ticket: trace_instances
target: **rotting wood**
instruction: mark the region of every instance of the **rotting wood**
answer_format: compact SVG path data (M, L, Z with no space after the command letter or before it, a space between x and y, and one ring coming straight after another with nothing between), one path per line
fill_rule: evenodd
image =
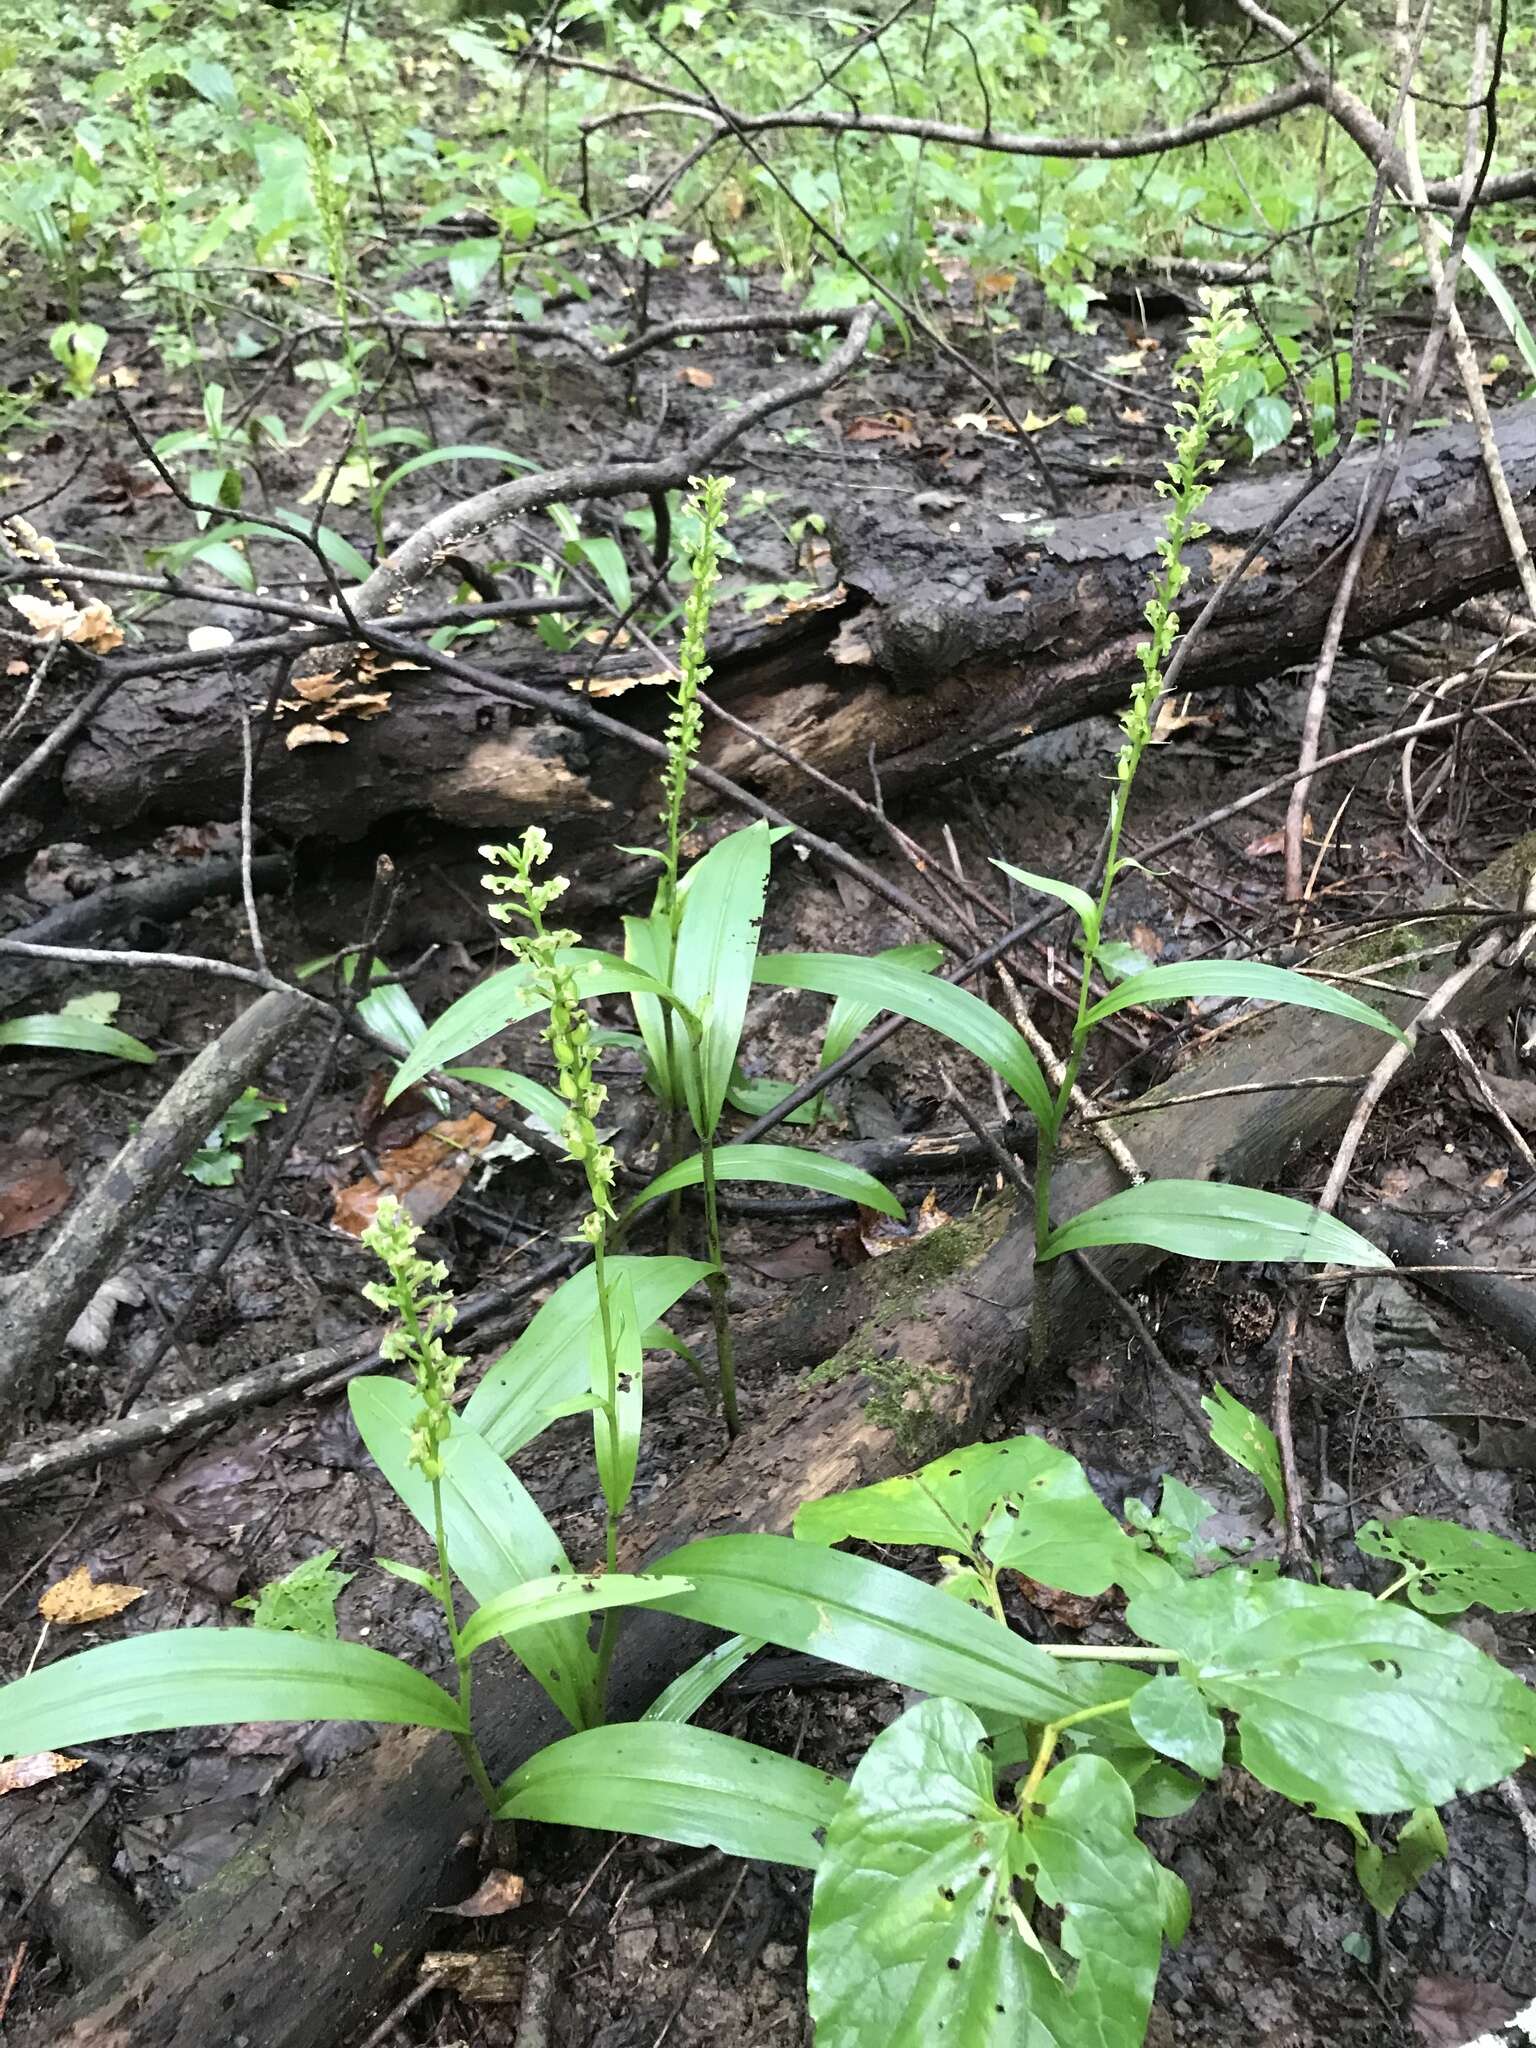
M240 2039L243 2048L331 2048L345 2028L393 1996L428 1934L427 1907L451 1892L450 1864L478 1817L452 1745L415 1732L388 1736L325 1781L288 1792L255 1841L71 2008L24 2042L31 2048L187 2048ZM1002 1197L977 1218L948 1226L836 1283L817 1281L787 1309L743 1331L738 1348L749 1405L753 1373L815 1361L818 1367L754 1415L730 1452L697 1468L664 1495L666 1526L637 1531L629 1546L630 1567L701 1534L749 1528L785 1530L802 1499L891 1474L980 1430L1026 1354L1032 1281L1029 1228ZM1123 1120L1131 1145L1152 1174L1298 1184L1304 1155L1344 1127L1351 1090L1281 1086L1303 1076L1367 1071L1379 1034L1320 1013L1271 1010L1229 1032ZM665 1614L637 1610L622 1638L612 1677L615 1715L632 1715L698 1653L710 1633ZM489 1665L477 1682L477 1720L492 1773L508 1771L561 1730L545 1697L505 1665ZM1070 1214L1114 1190L1114 1171L1095 1145L1079 1142L1058 1167L1058 1208ZM1525 980L1493 966L1463 992L1453 1021L1467 1029L1507 1009ZM1103 1314L1096 1296L1068 1264L1057 1281L1059 1327L1075 1331ZM1501 902L1536 859L1534 834L1478 879L1480 893ZM1104 1269L1119 1287L1134 1286L1163 1256L1141 1247L1103 1253ZM1159 1115L1158 1101L1258 1079L1274 1081L1273 1092L1217 1097ZM1405 1020L1437 978L1432 971L1375 1001ZM1374 974L1387 974L1394 945L1378 933L1368 945ZM1441 1049L1429 1039L1408 1071L1421 1070Z
M1158 500L1128 511L1056 522L991 520L973 537L957 538L875 501L831 508L839 585L824 598L718 635L712 689L724 706L836 779L867 790L872 743L886 797L954 772L1026 737L1120 705L1132 674L1162 513ZM655 805L652 764L622 744L501 702L470 679L391 671L388 715L348 727L347 745L266 750L257 786L257 816L266 826L333 838L358 837L386 817L409 815L483 833L541 822L594 870L614 865L613 841L632 838ZM1351 644L1501 586L1513 576L1473 428L1452 427L1414 438L1370 551L1346 633ZM99 826L160 818L236 816L241 758L224 678L213 676L173 687L157 677L126 685L70 753L64 782L70 804ZM1350 539L1370 453L1351 458L1301 507L1230 595L1217 622L1194 644L1182 687L1239 686L1306 660L1320 645L1335 587L1332 564ZM1189 614L1296 486L1288 475L1218 486L1202 510L1212 532L1188 553L1193 577L1182 608ZM830 801L795 766L718 723L705 737L704 762L811 822ZM594 689L606 711L655 736L666 720L657 660L637 651L600 661ZM1536 535L1536 403L1505 411L1496 423L1500 456L1527 535ZM559 706L585 672L581 658L532 655L507 676L546 689Z

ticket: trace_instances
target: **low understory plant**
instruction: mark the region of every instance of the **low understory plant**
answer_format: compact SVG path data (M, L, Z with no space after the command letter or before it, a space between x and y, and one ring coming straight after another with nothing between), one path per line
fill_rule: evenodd
M0 1751L17 1753L192 1723L341 1718L431 1726L451 1734L489 1810L505 1818L616 1828L815 1870L808 1993L826 2048L948 2037L976 2048L1037 2037L1066 2048L1134 2048L1144 2037L1163 1941L1183 1931L1188 1899L1135 1833L1139 1816L1178 1814L1230 1765L1351 1832L1368 1896L1391 1904L1434 1856L1442 1804L1506 1776L1536 1744L1536 1702L1520 1682L1436 1617L1471 1605L1536 1605L1536 1557L1440 1523L1368 1524L1361 1547L1399 1566L1385 1596L1297 1582L1227 1556L1201 1537L1206 1503L1170 1476L1157 1510L1127 1502L1130 1531L1096 1499L1076 1461L1037 1438L969 1447L904 1478L802 1506L793 1536L737 1535L692 1542L639 1574L619 1571L621 1526L639 1468L647 1353L685 1347L663 1321L695 1286L708 1289L726 1428L739 1426L717 1188L730 1180L811 1187L899 1216L898 1201L866 1173L807 1146L721 1142L725 1110L779 1098L739 1070L741 1037L753 986L810 990L831 999L825 1063L884 1011L921 1023L983 1061L1031 1115L1038 1130L1035 1241L1038 1271L1078 1247L1136 1241L1197 1258L1387 1264L1365 1239L1303 1203L1257 1190L1185 1181L1145 1182L1060 1223L1051 1217L1053 1159L1093 1029L1120 1008L1205 996L1289 1001L1395 1034L1391 1020L1333 986L1261 964L1214 961L1132 971L1104 936L1125 819L1161 687L1239 328L1231 305L1216 294L1195 327L1167 486L1169 514L1142 673L1125 720L1099 891L1010 869L1074 910L1082 935L1079 1001L1070 1047L1053 1082L1017 1028L966 988L935 976L936 950L763 955L758 938L777 833L761 822L726 834L685 866L687 775L700 738L706 631L726 498L719 479L697 486L692 581L673 703L655 898L647 916L626 918L622 959L548 921L565 888L540 828L487 852L493 909L513 959L423 1030L412 1012L391 1095L441 1072L501 1094L559 1136L586 1184L577 1240L588 1255L461 1403L445 1268L421 1257L408 1216L385 1201L366 1239L387 1273L368 1295L392 1320L384 1354L410 1377L364 1376L348 1390L361 1437L427 1541L429 1564L379 1559L440 1608L453 1677L446 1686L377 1649L284 1625L139 1635L42 1669L0 1690ZM924 1696L874 1741L849 1783L692 1722L713 1691L764 1642L830 1659ZM579 1572L512 1464L555 1420L590 1414L603 1518L602 1556ZM650 1604L730 1634L633 1724L605 1724L608 1678L624 1607ZM494 1641L509 1647L573 1730L496 1785L474 1732L474 1661ZM602 1053L617 1040L639 1055L658 1107L664 1163L631 1193L603 1131ZM1128 1641L1036 1646L1010 1626L1005 1591L1014 1572L1084 1598L1122 1597ZM703 1258L626 1249L650 1205L696 1187L703 1201ZM1221 1389L1208 1402L1215 1440L1263 1479L1278 1515L1283 1486L1264 1426ZM515 1023L538 1017L555 1084L462 1058ZM836 1548L844 1540L938 1551L942 1584ZM634 1032L599 1030L587 1002L619 994L633 1005ZM1407 1813L1396 1849L1383 1850L1362 1817ZM1041 1356L1053 1342L1045 1308L1034 1325Z

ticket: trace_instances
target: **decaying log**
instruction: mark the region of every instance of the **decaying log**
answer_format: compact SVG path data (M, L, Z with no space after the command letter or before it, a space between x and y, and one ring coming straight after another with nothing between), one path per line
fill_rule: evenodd
M713 690L727 708L831 775L867 790L872 744L886 795L932 780L1027 736L1121 704L1132 672L1162 513L1160 501L1110 515L1012 524L984 515L961 537L876 501L831 508L839 585L821 601L727 632L716 645ZM411 815L486 832L540 822L600 862L651 822L654 765L624 745L572 725L573 688L587 672L578 657L532 656L503 673L546 691L549 715L514 708L468 677L390 670L388 714L346 727L347 744L267 749L257 787L257 812L271 828L337 839L360 836L384 818ZM235 816L240 792L240 753L227 680L221 675L186 686L151 680L125 685L70 754L65 779L69 804L100 827L147 819ZM1437 612L1509 581L1508 557L1472 428L1452 427L1415 438L1373 544L1348 629L1352 642ZM1333 558L1350 538L1371 453L1350 458L1292 517L1228 598L1219 622L1196 643L1181 680L1190 689L1240 685L1304 661L1318 646L1334 593ZM1203 509L1212 531L1192 552L1186 617L1297 487L1294 474L1219 486ZM828 800L792 765L718 725L706 735L705 761L809 822ZM657 735L667 712L655 658L631 652L599 662L594 690L606 711ZM1536 541L1536 403L1499 416L1498 447L1529 537Z
M227 2041L245 2048L332 2048L348 2021L389 1998L426 1934L425 1907L455 1892L447 1864L477 1816L452 1746L429 1734L392 1735L321 1783L288 1795L254 1842L28 2048L186 2048ZM1032 1276L1027 1225L1002 1201L838 1282L816 1282L792 1309L743 1334L739 1347L749 1423L736 1445L665 1492L660 1520L634 1540L632 1564L700 1534L748 1528L785 1530L802 1499L899 1471L980 1429L1027 1351ZM1122 1130L1152 1174L1300 1185L1303 1155L1344 1126L1351 1090L1278 1086L1307 1076L1368 1073L1380 1047L1380 1034L1333 1017L1286 1010L1258 1015L1145 1099ZM666 1615L637 1611L621 1642L614 1670L614 1711L630 1715L697 1653L708 1633ZM477 1680L477 1720L493 1772L509 1770L558 1731L545 1696L503 1666ZM1059 1210L1067 1215L1114 1190L1113 1170L1095 1146L1072 1150L1060 1166ZM1524 984L1512 971L1488 968L1468 987L1452 1021L1464 1029L1506 1009ZM752 1415L753 1371L810 1357L828 1362ZM1057 1277L1059 1327L1066 1331L1103 1311L1067 1263ZM1480 880L1492 899L1505 902L1536 857L1534 834ZM1117 1285L1134 1284L1162 1255L1132 1247L1101 1255ZM1221 1096L1160 1113L1159 1103L1258 1079L1277 1084L1271 1092ZM1409 993L1374 998L1404 1021L1417 1005ZM1370 959L1386 960L1393 948L1378 938ZM1431 1037L1412 1064L1437 1057Z

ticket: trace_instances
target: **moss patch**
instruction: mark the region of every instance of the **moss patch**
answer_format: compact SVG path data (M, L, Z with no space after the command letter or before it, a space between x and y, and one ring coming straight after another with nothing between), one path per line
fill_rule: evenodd
M888 1431L911 1464L919 1465L940 1454L951 1441L943 1417L936 1412L931 1398L938 1387L954 1385L954 1375L929 1366L913 1365L902 1359L871 1360L863 1368L876 1387L863 1406L867 1419Z

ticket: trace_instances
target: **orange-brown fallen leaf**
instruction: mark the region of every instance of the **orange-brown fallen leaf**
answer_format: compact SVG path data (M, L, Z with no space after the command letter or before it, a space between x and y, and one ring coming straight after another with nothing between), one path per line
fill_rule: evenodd
M146 1589L128 1584L93 1581L88 1566L80 1565L45 1591L38 1600L37 1611L51 1626L73 1626L94 1623L119 1614L143 1596Z
M435 1911L466 1918L494 1917L516 1909L522 1904L526 1888L523 1876L497 1867L490 1871L474 1893L458 1905L435 1907Z
M81 1768L84 1760L56 1752L46 1751L34 1755L16 1758L0 1764L0 1798L14 1791L29 1789Z
M485 1118L473 1112L461 1119L441 1121L412 1142L380 1156L377 1175L368 1175L337 1193L331 1218L335 1226L353 1236L361 1236L374 1219L380 1199L387 1193L394 1193L416 1223L425 1223L446 1207L458 1191L478 1155L495 1135L495 1127Z
M910 1222L905 1224L876 1211L861 1209L859 1213L859 1237L868 1256L874 1258L886 1255L912 1240L926 1235L951 1220L949 1214L939 1207L935 1191L931 1188Z
M716 380L711 372L692 365L683 365L677 372L678 381L685 383L695 389L706 390L713 388Z
M68 1204L73 1194L73 1184L56 1159L19 1158L9 1163L0 1158L0 1241L28 1233L48 1222Z

